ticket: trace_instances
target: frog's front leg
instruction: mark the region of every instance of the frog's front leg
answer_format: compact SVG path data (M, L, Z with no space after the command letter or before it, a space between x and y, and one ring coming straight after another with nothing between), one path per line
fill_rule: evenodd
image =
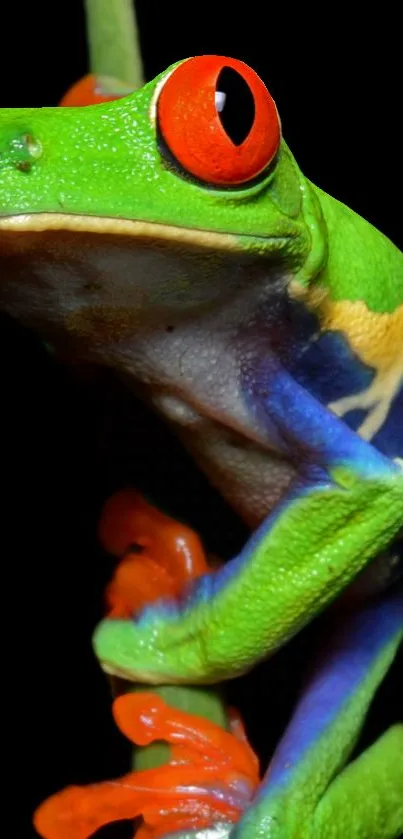
M376 690L391 664L403 637L403 592L369 605L349 619L342 629L333 633L323 649L286 732L276 751L254 802L231 833L231 839L362 839L396 839L403 831L403 724L396 724L350 764L345 765L356 744L369 706Z
M273 361L260 368L256 364L242 374L245 397L261 425L273 438L273 429L284 448L293 451L301 465L298 480L287 498L253 535L240 555L217 572L200 578L185 593L180 601L162 603L145 611L137 621L106 620L99 626L94 639L96 653L106 671L136 681L155 683L211 683L238 675L281 646L335 598L373 557L389 544L401 528L403 520L403 472L399 465L388 459L359 437L294 381Z

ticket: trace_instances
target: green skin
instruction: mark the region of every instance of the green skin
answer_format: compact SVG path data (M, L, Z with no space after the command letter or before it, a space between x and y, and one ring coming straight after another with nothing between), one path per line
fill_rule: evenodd
M171 69L129 97L100 106L74 109L5 110L0 112L0 301L3 309L37 331L59 355L116 367L172 425L215 485L252 527L260 525L231 570L204 581L179 608L155 608L136 625L130 621L104 621L94 636L95 651L105 671L137 682L210 684L239 675L282 646L359 577L365 590L388 581L394 558L392 544L403 523L403 450L385 457L370 443L379 427L379 412L387 417L402 379L399 341L379 324L395 325L402 312L403 257L396 247L372 226L306 180L283 140L274 166L256 183L228 191L195 182L166 160L157 143L155 101ZM394 839L403 829L403 815L397 792L402 778L402 726L396 726L327 790L328 781L341 771L353 746L370 701L401 641L400 624L386 640L353 692L360 707L347 699L333 720L298 761L285 793L264 793L237 830L249 838L257 833L275 839L346 836L345 819L355 810L349 829L350 839ZM275 324L265 316L262 301L276 303L275 293L317 315L320 330L343 336L356 361L377 370L376 387L360 385L331 407L294 381L273 355L270 370L260 349ZM369 413L358 434L343 422L344 413L361 407ZM384 557L378 574L363 576L366 566L380 554ZM326 771L318 784L318 763L325 754ZM356 799L365 787L365 809ZM348 323L360 321L359 337ZM256 340L256 322L264 325ZM343 755L336 747L344 739Z

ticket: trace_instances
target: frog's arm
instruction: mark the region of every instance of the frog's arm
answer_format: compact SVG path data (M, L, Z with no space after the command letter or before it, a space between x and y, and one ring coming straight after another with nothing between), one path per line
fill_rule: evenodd
M260 369L252 360L250 369L244 370L244 392L260 422L275 428L285 444L299 447L302 465L297 483L286 500L259 528L238 557L214 574L206 575L192 585L180 602L168 601L146 610L138 620L104 621L95 633L95 650L105 670L136 681L161 682L214 682L244 672L256 662L277 649L336 597L367 563L392 541L403 523L403 473L400 465L385 457L321 405L278 366L278 362L266 359Z
M247 811L231 835L235 839L292 839L297 836L306 839L393 839L403 832L403 724L396 724L350 764L346 763L355 746L369 706L376 690L391 664L403 637L403 595L399 593L372 604L350 619L347 625L328 640L298 705L292 720L275 753L254 803Z

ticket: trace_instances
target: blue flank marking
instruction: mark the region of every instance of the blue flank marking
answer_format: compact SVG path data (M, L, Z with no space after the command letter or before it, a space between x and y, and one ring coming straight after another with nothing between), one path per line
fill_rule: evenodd
M244 397L263 428L269 436L272 425L275 424L290 456L294 457L297 463L318 465L327 470L337 466L345 466L365 478L392 476L398 468L370 444L363 440L350 429L345 422L334 415L297 382L280 364L274 355L266 354L264 358L248 358L248 367L243 369L243 383Z
M276 751L268 771L259 790L257 798L273 792L273 787L282 786L292 781L293 774L300 764L331 725L344 706L369 674L382 650L403 627L403 595L395 595L367 608L352 618L342 632L335 635L327 649L323 650L320 663L307 686L286 732Z
M373 445L388 456L392 458L399 457L403 458L403 381L400 389L393 402L390 408L388 416L385 422L379 431L374 437L372 441Z
M322 403L326 404L367 389L375 376L376 371L364 364L357 355L353 353L344 334L338 331L321 332L318 318L312 313L308 311L303 303L290 300L290 317L292 324L292 338L288 337L288 345L279 348L278 355L286 368L297 381Z
M371 442L372 445L386 456L390 458L403 457L403 385L391 405L386 419L379 431L374 436ZM364 421L369 411L362 409L356 409L345 414L342 418L349 427L354 429L358 429Z
M315 314L308 311L304 304L289 298L280 308L279 314L280 322L270 326L275 330L275 338L272 348L284 367L296 381L324 405L334 402L344 397L361 393L369 387L376 374L376 370L367 366L352 350L345 335L338 331L321 332L319 320ZM388 457L403 457L403 384L393 403L383 426L372 441L373 445ZM353 430L357 430L369 412L365 409L348 412L343 419ZM265 313L265 319L270 320L270 310Z
M349 427L355 430L359 428L364 421L368 413L368 409L356 409L352 410L343 415L342 419Z

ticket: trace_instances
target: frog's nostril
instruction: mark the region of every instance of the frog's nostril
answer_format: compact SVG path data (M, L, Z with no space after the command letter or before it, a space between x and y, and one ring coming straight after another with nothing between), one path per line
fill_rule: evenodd
M42 156L42 145L38 139L29 131L20 131L11 133L4 146L2 155L3 161L3 165L7 165L17 169L23 172L30 172L35 162Z

